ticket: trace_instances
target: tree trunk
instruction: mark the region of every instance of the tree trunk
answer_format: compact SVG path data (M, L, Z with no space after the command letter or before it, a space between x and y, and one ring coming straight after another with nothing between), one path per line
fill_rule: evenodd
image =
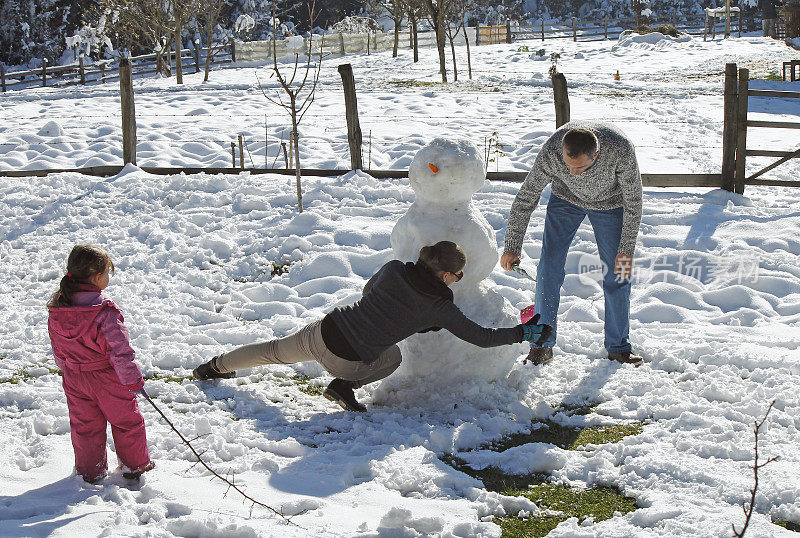
M208 76L211 71L211 50L212 42L214 39L214 28L210 29L206 35L206 43L207 47L206 54L206 65L205 74L203 77L203 82L208 82Z
M300 166L299 145L298 123L295 96L291 96L291 107L293 132L291 133L295 156L294 155L295 169L296 187L299 213L303 213Z
M412 15L411 20L412 25L413 55L413 60L415 64L419 61L418 46L418 33L417 20L415 15Z
M177 84L183 84L182 69L182 53L181 46L182 48L181 39L182 29L182 25L179 20L176 20L176 29L174 39L174 44L176 60L176 76Z
M400 29L399 27L402 21L395 19L394 22L395 23L394 28L394 33L393 54L393 58L396 58L398 56L399 36Z
M453 72L454 76L452 77L455 83L458 79L457 65L456 54L454 44L454 39L459 34L457 30L455 35L448 35L448 38L450 43L453 65L454 68ZM449 34L449 30L448 33Z
M468 27L462 24L462 29L464 30L466 46L467 57L468 67L468 76L471 81L472 78L471 63L471 59L470 46L468 36Z
M446 39L444 26L444 22L437 17L435 20L436 22L434 30L435 30L438 53L439 57L440 71L443 83L448 83L446 67L445 39Z

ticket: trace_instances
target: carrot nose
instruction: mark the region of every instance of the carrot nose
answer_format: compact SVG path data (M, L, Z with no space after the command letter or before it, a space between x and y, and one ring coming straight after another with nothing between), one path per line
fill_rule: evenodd
M437 166L431 163L429 163L429 167L434 174L438 173L439 169Z

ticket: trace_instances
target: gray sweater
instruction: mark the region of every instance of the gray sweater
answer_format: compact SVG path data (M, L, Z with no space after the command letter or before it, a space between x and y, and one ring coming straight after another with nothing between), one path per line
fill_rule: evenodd
M327 347L336 354L336 348L348 350L340 341L336 346L336 328L356 357L346 351L340 353L352 356L343 358L372 362L388 348L415 333L445 328L458 338L484 348L522 342L523 325L507 328L485 328L466 317L452 301L452 292L441 280L418 264L409 263L393 260L384 265L366 284L362 298L354 304L334 309L323 319L323 332L327 323L334 322L335 329L328 329Z
M599 122L575 121L563 125L545 142L535 160L534 165L521 186L511 207L503 251L519 255L532 211L537 207L542 191L548 183L552 183L552 193L561 198L584 209L605 210L623 207L623 229L617 253L633 255L642 214L642 184L633 144L620 130L611 125ZM581 128L591 130L598 137L600 152L594 163L586 170L580 174L572 176L563 160L562 149L562 137L571 128Z

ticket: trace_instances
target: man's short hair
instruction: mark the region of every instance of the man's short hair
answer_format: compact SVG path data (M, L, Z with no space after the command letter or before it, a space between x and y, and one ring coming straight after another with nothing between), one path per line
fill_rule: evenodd
M582 155L594 156L599 147L599 142L596 136L592 131L584 129L571 129L565 133L562 140L562 144L568 156L572 158L576 158Z

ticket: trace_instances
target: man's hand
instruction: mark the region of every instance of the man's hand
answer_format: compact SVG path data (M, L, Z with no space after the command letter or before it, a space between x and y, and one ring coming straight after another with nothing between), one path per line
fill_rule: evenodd
M510 271L512 265L519 264L520 260L519 255L512 253L506 252L501 256L500 263L501 267L506 271Z
M624 254L618 254L615 259L615 264L614 273L621 279L628 279L631 277L633 266L633 256Z

